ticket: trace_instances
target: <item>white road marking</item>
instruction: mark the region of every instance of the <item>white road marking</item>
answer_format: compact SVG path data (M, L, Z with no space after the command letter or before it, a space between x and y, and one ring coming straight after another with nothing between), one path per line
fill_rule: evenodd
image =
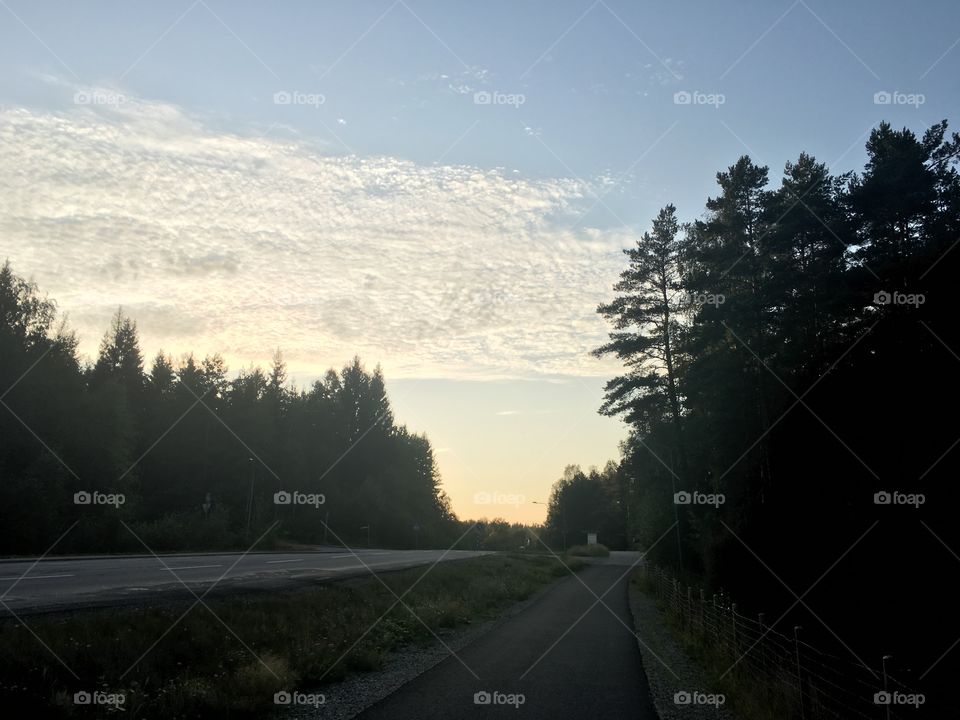
M74 577L74 574L56 574L54 575L48 575L32 576L30 575L22 576L0 577L0 581L7 580L18 580L45 579L69 577Z
M280 560L266 561L267 564L290 563L295 562L302 562L304 559L288 559L284 560Z
M204 569L209 568L222 567L222 564L212 564L210 565L199 565L195 566L175 567L170 567L170 570L181 570Z

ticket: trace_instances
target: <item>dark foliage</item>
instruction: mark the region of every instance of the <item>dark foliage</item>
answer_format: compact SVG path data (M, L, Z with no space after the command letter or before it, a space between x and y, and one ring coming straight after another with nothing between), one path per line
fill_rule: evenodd
M440 481L429 440L395 424L380 368L368 373L358 359L304 390L288 387L283 359L278 352L268 373L258 368L243 370L232 380L219 354L199 360L190 354L177 364L160 352L146 372L134 322L118 311L103 339L93 367L80 366L75 336L58 321L54 302L42 296L34 285L17 276L7 262L0 271L0 385L4 390L0 419L0 505L5 509L0 529L0 554L128 551L246 548L271 528L262 544L277 541L375 543L409 547L450 544L458 528ZM124 496L123 505L77 505L73 495L82 491ZM323 504L276 504L274 494L286 491L323 497ZM70 527L54 549L51 544Z
M726 588L748 611L766 611L769 621L792 608L781 625L803 624L810 638L878 668L881 654L892 653L907 680L946 687L955 657L919 679L960 634L960 624L948 598L960 565L956 518L960 425L953 410L960 364L955 284L960 256L954 247L960 237L960 135L947 136L945 121L921 136L881 123L867 142L868 162L862 173L836 176L806 153L785 167L779 187L770 188L767 169L744 157L718 176L719 194L707 201L705 216L689 225L662 232L667 207L628 255L615 300L598 308L613 323L611 341L597 352L622 358L627 372L609 383L604 413L625 415L633 427L620 466L630 534L658 560L702 577L710 589ZM675 504L674 492L723 494L723 505ZM876 492L924 495L924 505L876 504Z

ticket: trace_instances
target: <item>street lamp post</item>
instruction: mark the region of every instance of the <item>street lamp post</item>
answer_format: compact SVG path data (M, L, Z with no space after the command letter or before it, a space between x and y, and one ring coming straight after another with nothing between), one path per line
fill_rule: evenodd
M888 683L886 667L886 663L888 659L892 659L892 655L884 655L882 658L882 663L883 685L884 693L888 693ZM886 714L887 720L890 718L890 699L887 698L888 701L886 705Z
M252 512L253 494L255 474L255 470L254 459L251 457L247 459L249 460L251 473L248 500L246 531L247 538L249 539Z
M796 656L797 665L799 698L800 702L801 720L805 719L803 699L803 687L801 673L799 642L798 633L803 627L798 625L794 627L794 632Z
M671 460L670 467L671 479L674 501L675 524L677 544L678 561L678 565L681 575L683 571L682 544L681 537L679 506L676 500L677 496L676 485L676 476L673 470L673 456L671 450Z
M563 526L561 531L562 535L562 539L563 551L565 552L567 548L567 528L565 507L564 509L561 505L561 521ZM547 506L550 504L539 501L531 501L531 504L538 504Z

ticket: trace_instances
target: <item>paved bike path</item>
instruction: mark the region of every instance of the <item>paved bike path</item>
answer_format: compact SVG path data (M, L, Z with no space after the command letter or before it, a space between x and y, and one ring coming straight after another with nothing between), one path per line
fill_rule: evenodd
M564 579L533 604L457 653L459 659L451 656L358 716L366 720L381 720L481 718L628 718L636 720L657 720L651 701L629 610L627 592L628 566L617 564L590 565L575 576ZM490 704L475 702L476 693L489 693ZM602 596L603 604L596 603L596 596Z

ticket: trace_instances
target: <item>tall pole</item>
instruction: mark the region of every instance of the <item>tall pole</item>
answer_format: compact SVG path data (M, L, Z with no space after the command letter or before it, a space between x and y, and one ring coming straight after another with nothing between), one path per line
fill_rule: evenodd
M680 526L679 509L676 500L676 483L675 485L676 476L673 467L673 453L671 450L670 457L670 472L673 496L675 515L675 522L678 552L678 566L681 574L683 570L682 557L682 547Z
M568 530L566 510L564 505L561 501L561 511L563 526L563 551L566 552L567 546L567 534Z
M561 504L561 513L562 531L561 529L563 550L566 551L566 538L567 528L565 507ZM549 503L538 501L531 501L531 504L536 504L543 505L548 507L548 518L549 516Z
M794 626L794 630L796 654L798 678L798 687L800 704L801 720L805 718L803 699L803 693L801 671L799 648L799 644L798 631L803 628L800 626Z
M892 658L891 654L882 656L882 663L883 683L884 693L888 693L888 686L886 666L886 661ZM890 711L891 699L887 696L886 713L887 720L890 720Z
M255 472L255 467L253 458L247 458L250 464L251 474L248 501L246 531L247 537L249 540L252 511L253 495Z

